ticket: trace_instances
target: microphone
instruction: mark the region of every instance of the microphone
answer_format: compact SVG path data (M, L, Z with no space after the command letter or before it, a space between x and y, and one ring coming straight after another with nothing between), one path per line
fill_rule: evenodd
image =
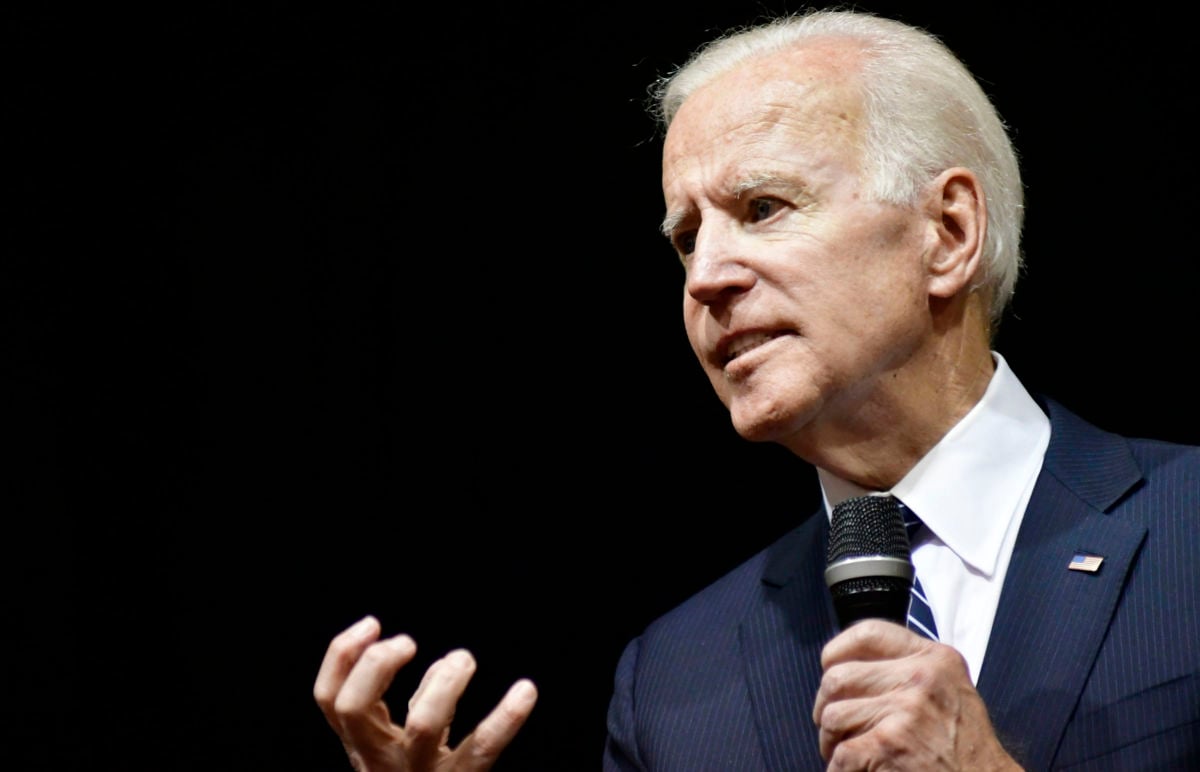
M876 495L851 498L835 506L831 517L825 577L842 630L863 618L881 618L906 626L912 584L915 572L911 559L910 545L901 510L895 498L889 495Z

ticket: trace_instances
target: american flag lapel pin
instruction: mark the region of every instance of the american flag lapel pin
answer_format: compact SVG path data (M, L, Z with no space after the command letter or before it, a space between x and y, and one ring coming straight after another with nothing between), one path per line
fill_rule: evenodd
M1081 552L1074 555L1068 565L1069 570L1081 571L1090 573L1094 573L1098 571L1104 559L1102 556L1093 555Z

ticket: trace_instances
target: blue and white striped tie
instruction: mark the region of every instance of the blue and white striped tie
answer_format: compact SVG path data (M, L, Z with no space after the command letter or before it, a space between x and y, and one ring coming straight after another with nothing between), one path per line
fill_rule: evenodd
M907 626L912 630L935 641L939 640L938 634L932 611L919 578L914 576L907 621ZM910 544L913 542L918 532L923 526L921 520L903 503L899 502Z

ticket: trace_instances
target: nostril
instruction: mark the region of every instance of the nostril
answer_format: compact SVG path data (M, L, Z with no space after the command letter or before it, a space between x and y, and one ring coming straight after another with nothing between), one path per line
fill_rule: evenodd
M686 290L696 301L705 304L713 304L725 298L748 291L756 282L756 275L746 265L733 261L695 261L688 271L686 281Z

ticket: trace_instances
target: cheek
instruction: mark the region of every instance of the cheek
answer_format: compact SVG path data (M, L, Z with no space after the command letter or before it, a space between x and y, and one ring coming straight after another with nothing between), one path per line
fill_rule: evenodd
M845 311L851 319L894 314L898 308L907 307L922 290L923 271L920 249L902 241L889 244L861 243L857 252L835 262L837 275L826 277L824 285L832 306ZM899 240L904 234L897 234Z
M694 352L699 356L701 352L700 345L700 336L703 324L702 307L697 303L685 292L682 308L682 315L686 333L690 344Z

